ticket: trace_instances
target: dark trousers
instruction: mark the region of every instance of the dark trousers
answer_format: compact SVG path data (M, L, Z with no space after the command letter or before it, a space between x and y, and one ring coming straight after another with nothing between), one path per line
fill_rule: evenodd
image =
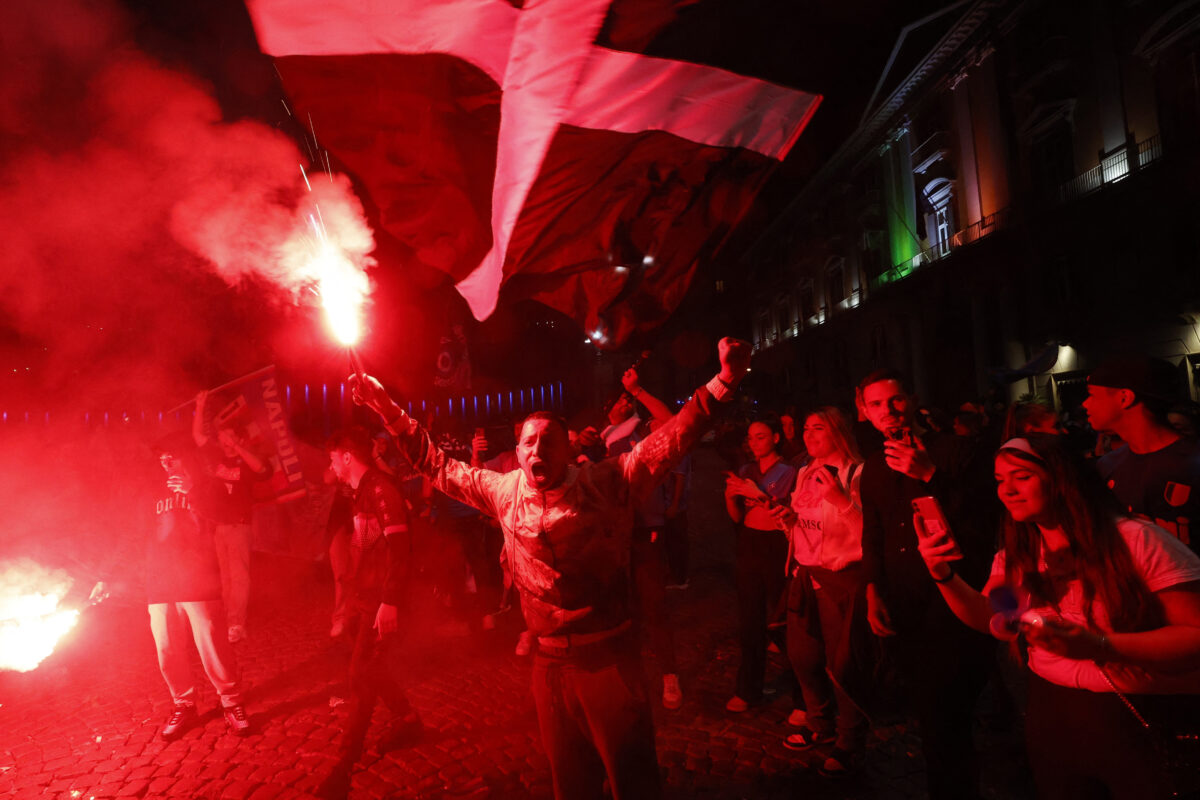
M636 631L648 633L653 650L664 674L675 674L677 670L673 629L665 606L668 569L665 548L660 529L635 530L631 556L631 566L634 590L634 620Z
M661 794L651 711L635 638L627 633L609 640L570 649L549 648L540 644L533 664L532 687L544 747L550 764L555 797L559 800L601 800L604 796L604 780L608 779L613 800L652 800Z
M786 581L785 569L788 546L785 534L781 531L761 531L739 526L736 550L735 577L737 597L741 659L737 676L736 695L753 704L762 700L766 661L769 618L778 607Z
M835 699L836 711L837 747L858 752L864 747L868 724L866 716L845 690L846 676L850 670L850 661L861 648L852 647L852 637L864 635L865 618L861 606L864 585L861 569L853 566L838 572L799 566L789 585L787 625L787 653L801 690L807 714L807 726L818 733L831 734L835 731ZM857 673L862 665L855 665Z
M348 681L350 700L346 731L340 750L340 760L347 767L352 767L361 754L377 700L382 700L398 721L413 714L401 680L404 662L400 635L396 633L379 638L373 626L374 617L364 612L357 615L357 629L349 668Z
M894 642L900 675L917 718L926 766L930 800L968 800L979 796L978 761L973 739L972 724L976 704L993 668L995 641L964 626L947 614L937 616L942 622L927 625L923 630L900 634Z
M439 583L458 608L470 609L473 615L481 616L495 612L499 607L503 590L503 576L499 559L501 535L479 516L453 517L446 515L438 519L445 547L439 574ZM468 597L463 567L464 563L474 578L476 591L474 597Z
M1026 738L1028 755L1039 797L1043 800L1089 800L1094 797L1116 800L1158 800L1172 796L1168 771L1151 738L1152 732L1145 730L1115 694L1061 687L1030 674L1026 717ZM1134 696L1129 699L1142 714L1156 702L1171 702L1167 696L1153 698Z
M688 581L690 552L690 544L688 530L687 512L683 511L673 517L668 517L663 531L666 556L669 569L670 583L674 585L682 585Z

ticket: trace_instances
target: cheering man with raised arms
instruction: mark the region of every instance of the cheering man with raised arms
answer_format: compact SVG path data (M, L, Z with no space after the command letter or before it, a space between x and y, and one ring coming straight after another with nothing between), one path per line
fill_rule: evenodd
M719 343L720 373L698 390L676 416L626 453L595 463L575 465L565 422L548 412L534 412L524 422L516 449L520 469L504 474L471 467L440 452L422 427L401 410L374 377L351 378L356 398L378 412L415 468L429 478L437 489L499 520L528 627L538 638L538 653L534 663L533 692L557 799L601 798L606 775L614 800L653 798L661 794L649 701L631 621L629 571L634 509L708 428L716 411L727 403L748 369L751 351L747 342L726 338Z

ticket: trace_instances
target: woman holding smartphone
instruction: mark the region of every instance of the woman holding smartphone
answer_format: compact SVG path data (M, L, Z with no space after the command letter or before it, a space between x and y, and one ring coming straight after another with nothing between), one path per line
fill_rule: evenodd
M957 577L953 565L960 555L952 534L945 526L926 525L919 514L914 519L921 554L948 605L966 625L1006 638L1017 631L1027 642L1030 679L1026 720L1027 748L1035 782L1041 798L1164 798L1172 796L1168 770L1152 738L1162 732L1142 726L1141 714L1159 709L1179 711L1200 692L1200 560L1187 546L1151 522L1122 515L1098 479L1067 451L1058 436L1011 438L998 452L994 463L998 494L1007 511L1001 546L982 594ZM987 597L996 590L1018 601L1017 611L994 614Z
M727 474L725 497L727 511L734 522L738 523L735 568L741 656L735 694L726 704L727 711L741 713L762 700L766 663L769 617L778 606L784 586L788 544L771 510L786 503L795 483L796 470L782 459L778 451L780 432L775 421L760 420L750 423L745 441L754 460L740 467L737 475Z
M811 460L799 473L789 505L778 508L774 514L780 527L789 535L787 652L805 700L806 718L799 730L785 738L785 747L798 750L825 743L836 743L820 771L835 777L849 772L860 764L868 726L867 718L845 690L844 680L852 655L852 629L864 629L865 617L859 606L863 599L862 544L862 512L858 489L862 463L848 419L838 408L823 406L805 417L802 438ZM794 711L788 722L799 723L799 714Z

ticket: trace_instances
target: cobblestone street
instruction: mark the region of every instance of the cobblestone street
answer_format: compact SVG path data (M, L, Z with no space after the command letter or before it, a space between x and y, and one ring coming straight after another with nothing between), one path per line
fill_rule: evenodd
M255 733L241 740L226 733L213 691L199 671L201 725L169 745L157 736L170 709L169 696L158 672L144 606L132 600L86 609L76 630L55 654L33 673L0 673L0 796L22 798L173 797L269 800L306 797L332 766L346 706L340 702L344 654L327 636L332 588L326 566L283 562L264 555L256 561L249 639L236 645ZM877 728L871 736L867 766L858 776L836 781L819 776L815 767L824 750L795 753L782 746L791 705L791 689L780 686L767 705L737 716L724 711L737 665L731 529L721 507L718 461L710 451L701 451L693 489L691 587L668 595L676 628L684 703L678 712L656 707L658 751L670 798L920 798L926 794L917 738L908 724ZM417 745L380 754L369 741L350 796L358 798L550 798L548 766L541 749L529 686L529 662L513 654L517 620L504 618L496 630L469 635L427 608L420 612L431 624L411 638L410 696L426 727ZM1025 797L1019 743L1007 733L984 736L986 795L991 798ZM649 657L646 668L652 685L661 687L656 663ZM773 655L768 681L782 674L781 656Z

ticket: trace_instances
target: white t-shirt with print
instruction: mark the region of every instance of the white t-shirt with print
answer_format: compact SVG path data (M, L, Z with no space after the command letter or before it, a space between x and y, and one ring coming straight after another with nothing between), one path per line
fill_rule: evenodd
M1173 586L1200 580L1200 559L1183 543L1159 527L1140 519L1125 518L1118 521L1118 529L1128 545L1137 572L1149 590L1154 593ZM1030 645L1028 661L1030 669L1043 679L1062 686L1100 692L1112 690L1094 661L1070 659ZM1131 693L1200 693L1200 671L1168 675L1112 662L1104 667L1120 691ZM1082 584L1073 579L1058 607L1035 606L1031 610L1044 616L1059 616L1066 620L1083 626L1087 625L1083 604ZM1106 632L1111 632L1107 611L1097 599L1093 614L1096 626ZM1002 549L994 558L990 576L1003 580L1005 572L1005 554ZM1046 569L1044 558L1039 564L1040 569Z

